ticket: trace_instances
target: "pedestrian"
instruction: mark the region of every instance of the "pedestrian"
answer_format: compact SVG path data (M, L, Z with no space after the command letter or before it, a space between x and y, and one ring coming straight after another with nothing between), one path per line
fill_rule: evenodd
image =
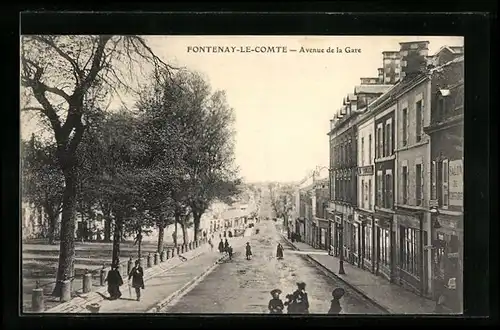
M269 301L268 308L271 314L283 314L284 305L282 300L279 297L282 291L279 289L275 289L270 292L272 297L274 297Z
M110 294L109 300L114 300L119 299L122 295L121 291L120 290L120 286L123 285L123 280L119 272L117 263L113 263L110 270L107 275L105 282L107 282L108 290L109 296Z
M128 278L130 282L131 277L132 279L132 285L134 288L136 293L136 297L137 301L140 301L141 293L141 289L145 290L144 279L143 280L144 273L143 269L141 266L139 260L135 260L135 265L131 270Z
M298 314L309 314L309 308L308 295L306 291L305 292L306 284L303 282L298 282L297 285L297 289L293 294L293 301L292 301L295 306L294 307L294 312Z
M281 244L279 243L278 243L276 256L278 260L279 259L283 259L283 248Z
M221 239L218 246L219 252L222 253L224 252L224 243L222 239L221 237Z
M229 244L227 238L225 240L224 247L224 251L227 253L229 246Z
M331 305L328 314L339 314L342 310L340 303L340 299L342 298L345 293L345 290L341 288L337 288L332 291L332 295L333 299L331 301Z
M284 306L287 306L287 314L295 314L295 305L293 301L293 294L287 294L286 297L287 300L285 301Z
M229 246L227 250L229 256L229 260L232 260L233 250L232 246Z
M246 245L246 259L249 260L251 259L252 254L251 247L249 242L247 242Z

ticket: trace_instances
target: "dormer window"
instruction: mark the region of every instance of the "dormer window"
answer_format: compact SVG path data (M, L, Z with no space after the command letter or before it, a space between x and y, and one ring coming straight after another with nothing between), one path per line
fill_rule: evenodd
M447 111L446 106L446 102L447 98L450 94L450 90L446 89L441 89L438 91L437 100L437 107L438 121L442 120L446 114Z

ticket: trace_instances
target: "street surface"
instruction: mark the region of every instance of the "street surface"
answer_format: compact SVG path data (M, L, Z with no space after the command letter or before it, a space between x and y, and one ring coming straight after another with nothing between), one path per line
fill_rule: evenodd
M382 314L380 310L369 301L351 290L342 283L327 276L320 270L306 260L307 256L292 252L289 246L282 239L276 228L274 221L262 221L255 227L260 229L260 233L252 236L249 240L252 247L253 256L252 260L245 260L245 252L243 247L234 252L233 260L222 264L206 277L194 288L170 306L160 312L173 313L268 313L268 303L271 298L270 291L276 288L283 290L281 297L284 301L286 294L291 293L296 289L296 282L305 281L310 303L310 313L326 314L329 308L331 299L331 293L334 288L342 287L347 291L341 302L343 313L370 314ZM281 242L285 249L283 261L275 258L277 242Z

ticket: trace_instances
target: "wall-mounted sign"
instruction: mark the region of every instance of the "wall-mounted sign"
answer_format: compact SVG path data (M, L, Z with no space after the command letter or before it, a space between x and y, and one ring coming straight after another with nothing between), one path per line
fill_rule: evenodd
M458 206L463 206L463 160L457 160L449 161L449 205Z
M374 166L372 165L366 165L368 166L358 167L358 175L362 176L367 175L373 175L374 173Z

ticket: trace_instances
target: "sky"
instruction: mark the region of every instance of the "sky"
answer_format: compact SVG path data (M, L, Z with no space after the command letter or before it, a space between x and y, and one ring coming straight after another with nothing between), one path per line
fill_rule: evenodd
M146 38L154 52L163 60L175 66L180 66L203 73L213 88L225 90L229 105L234 109L236 117L236 137L235 158L241 175L247 182L264 181L299 181L317 166L327 166L329 155L328 137L329 121L342 103L343 97L352 92L362 77L377 77L377 68L382 67L382 51L399 51L399 41L429 40L429 54L433 54L443 46L463 46L463 37L359 36L148 36ZM209 46L235 47L234 49L259 46L287 46L288 53L255 53L231 52L207 53L195 52L196 48ZM308 53L299 51L301 47L312 49L324 49L323 53ZM325 52L328 48L343 49L342 53ZM347 53L346 46L361 51Z

